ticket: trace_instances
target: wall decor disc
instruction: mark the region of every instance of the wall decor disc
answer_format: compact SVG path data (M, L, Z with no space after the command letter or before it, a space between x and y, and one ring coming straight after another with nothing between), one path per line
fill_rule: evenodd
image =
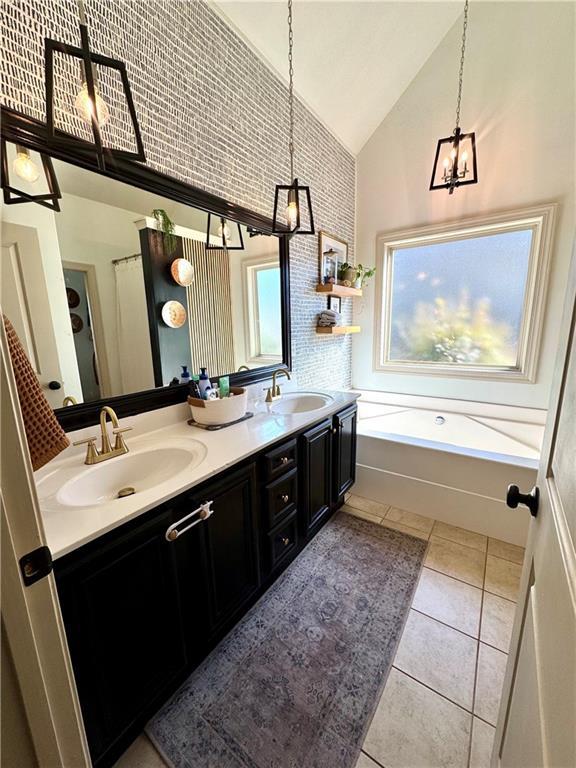
M194 280L194 269L190 261L184 258L177 258L172 263L170 268L172 277L177 284L184 287L189 286Z
M165 303L162 307L161 313L164 323L171 328L179 328L186 322L187 316L186 310L180 302L172 300Z
M84 326L84 323L82 319L78 314L74 313L70 313L70 316L72 328L74 334L81 332Z
M73 288L67 286L66 291L68 304L69 308L75 308L79 306L80 302L80 297L77 291Z

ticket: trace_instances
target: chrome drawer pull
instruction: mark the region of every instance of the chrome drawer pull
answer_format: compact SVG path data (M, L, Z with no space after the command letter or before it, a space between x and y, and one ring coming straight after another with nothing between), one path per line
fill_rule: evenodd
M282 496L281 494L280 500L285 504L287 504L289 501L289 497L287 494L283 494Z
M202 504L196 509L167 528L165 535L166 540L170 542L175 540L181 535L196 525L207 519L213 514L213 510L210 508L214 501L209 501ZM181 529L177 528L183 523L195 516L198 516L198 519Z
M290 543L290 539L287 537L283 537L281 541L285 547L289 545Z
M283 457L281 457L280 462L283 466L284 465L288 464L289 460L289 458L285 456Z

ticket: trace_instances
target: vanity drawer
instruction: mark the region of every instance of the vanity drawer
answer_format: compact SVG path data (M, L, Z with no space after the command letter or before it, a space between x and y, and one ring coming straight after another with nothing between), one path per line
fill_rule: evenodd
M265 466L266 478L269 480L275 479L284 473L296 467L297 463L297 440L293 439L265 454Z
M296 509L297 501L298 488L297 467L280 477L272 483L266 486L265 490L267 517L267 527L271 529L275 527L283 518Z
M289 518L268 534L269 540L269 549L272 570L276 567L296 549L298 544L298 535L297 514L295 510Z

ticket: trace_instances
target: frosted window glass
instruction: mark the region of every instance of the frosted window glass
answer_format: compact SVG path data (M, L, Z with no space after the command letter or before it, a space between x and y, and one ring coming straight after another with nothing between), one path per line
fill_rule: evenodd
M280 300L281 296L280 285L280 267L258 269L256 273L256 282L258 309L258 319L260 346L259 355L264 356L282 356L282 342Z
M519 344L532 240L532 229L508 232L399 249L393 252L392 279L390 297L390 332L388 361L393 362L417 362L504 367L513 367L517 364Z

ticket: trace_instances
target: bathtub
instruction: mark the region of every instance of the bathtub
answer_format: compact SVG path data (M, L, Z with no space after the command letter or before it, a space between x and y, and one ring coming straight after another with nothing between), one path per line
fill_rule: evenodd
M354 493L523 546L527 535L529 512L523 508L512 510L505 505L506 487L512 482L527 490L535 483L546 416L546 411L507 406L404 395L361 391L359 402L357 480Z

